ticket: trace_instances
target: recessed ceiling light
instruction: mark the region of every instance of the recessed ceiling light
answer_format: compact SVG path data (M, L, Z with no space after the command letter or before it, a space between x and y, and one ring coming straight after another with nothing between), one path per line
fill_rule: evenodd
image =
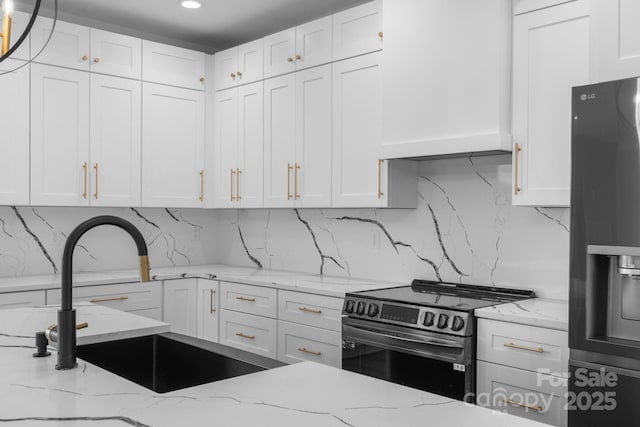
M202 5L200 2L192 0L181 0L178 2L182 7L190 9L196 9L202 7Z

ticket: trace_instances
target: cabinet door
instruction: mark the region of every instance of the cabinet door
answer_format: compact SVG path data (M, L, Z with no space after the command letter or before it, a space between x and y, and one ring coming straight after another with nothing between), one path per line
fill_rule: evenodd
M267 36L263 39L264 45L264 79L282 74L289 73L295 71L295 29L294 28Z
M380 162L378 152L381 141L381 120L382 116L381 93L381 53L374 53L333 63L333 103L332 174L332 207L372 207L385 205L387 194L385 181L387 162Z
M214 164L215 178L213 182L214 188L214 207L223 208L236 206L236 191L237 185L236 178L238 159L238 88L233 88L215 93L214 110Z
M197 279L181 279L177 280L164 281L164 300L163 321L171 325L171 332L178 333L195 337L197 328L197 299L198 295L197 284Z
M143 67L143 72L142 77L144 81L164 84L199 90L204 90L205 62L205 54L201 52L196 51L144 40L142 42L143 51L142 55Z
M237 71L238 73L238 47L234 47L214 54L214 68L213 74L215 90L222 90L236 86L238 83Z
M296 29L295 56L295 62L296 70L317 66L331 62L332 56L332 17L328 16L299 26Z
M198 306L197 311L197 337L208 341L219 342L219 282L210 280L197 279L197 290L198 294L197 299Z
M591 61L594 73L591 81L606 81L634 77L640 75L640 29L637 24L640 17L640 3L636 0L618 0L600 1L594 0L590 2L593 21L593 29L591 33L592 56Z
M141 82L115 77L92 74L90 78L91 88L90 123L91 189L90 204L98 206L121 206L128 207L140 205L141 163Z
M382 37L379 35L382 30L382 0L376 0L360 6L349 9L333 15L333 59L335 61L383 49L382 48Z
M264 137L263 126L264 121L263 94L263 82L259 82L238 87L238 162L239 166L236 172L236 199L239 205L244 208L263 206L263 142Z
M331 64L296 73L296 162L294 166L294 196L297 207L331 207L331 114L332 108L331 95Z
M263 40L261 39L256 41L250 42L242 45L237 48L237 78L238 84L246 84L262 80L263 76L264 59L263 52Z
M0 91L3 101L0 105L0 118L2 125L2 136L0 140L0 191L0 205L29 205L29 69L28 65L17 71L12 71L25 63L21 61L8 59L0 64L0 73L11 71L0 76Z
M28 291L26 292L0 293L0 309L16 308L37 306L45 304L45 291Z
M295 73L264 81L264 207L293 207L295 203L294 194L295 132Z
M64 205L68 206L88 204L89 154L89 74L85 72L37 64L32 64L31 69L31 205Z
M25 31L31 16L30 14L19 12L13 12L11 27L10 46L12 48ZM29 33L18 50L15 51L11 56L12 59L19 59L28 60L30 57L30 39L31 35Z
M89 70L90 49L90 28L58 20L56 23L55 31L49 43L39 56L34 60L36 62L84 70ZM34 24L31 33L31 57L34 57L42 49L49 37L53 24L53 20L39 16Z
M143 207L203 207L203 187L206 180L204 172L204 92L147 83L143 83L143 119L142 130L143 158L142 162L143 176L142 195Z
M105 31L95 29L91 28L90 51L90 71L135 79L141 79L142 55L142 43L141 39Z
M513 151L514 194L512 200L514 205L551 206L569 206L570 199L571 97L572 86L587 84L589 76L589 13L587 0L580 0L514 17L513 98L513 134L515 144Z

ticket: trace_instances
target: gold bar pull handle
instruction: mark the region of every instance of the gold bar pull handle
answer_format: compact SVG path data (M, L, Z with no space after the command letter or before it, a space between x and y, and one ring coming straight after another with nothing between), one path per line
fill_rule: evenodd
M295 162L294 181L294 190L295 200L301 199L300 198L300 196L298 192L298 172L300 169L300 165L296 163Z
M311 354L316 356L320 356L321 354L321 352L317 351L313 351L308 349L304 347L300 347L302 348L298 348L299 351L305 353Z
M383 40L383 32L381 31L379 32L377 33L379 34L377 34L381 41Z
M98 163L95 163L94 167L95 173L95 190L94 195L93 195L96 200L98 199L99 187L99 168Z
M305 307L299 307L298 310L305 312L313 313L317 314L321 314L322 312L322 310L316 309L312 309Z
M384 160L380 159L378 161L378 198L383 198L384 194L382 190L382 166L384 162Z
M76 330L78 330L83 329L88 327L88 323L86 322L82 322L84 323L80 323L76 325Z
M82 197L85 199L87 199L87 176L88 172L87 167L88 166L87 162L84 162L82 168L83 166L83 175L84 187Z
M288 164L287 162L287 200L290 200L292 197L290 189L290 173L293 168L292 167L289 162Z
M240 175L242 172L238 167L236 170L236 200L239 201L241 200L240 191Z
M519 402L514 401L510 399L505 399L507 400L503 400L503 402L511 405L528 409L535 410L538 412L543 412L543 407L539 405L534 406Z
M204 201L204 171L202 168L199 173L200 179L200 194L199 199L200 201Z
M239 332L235 334L237 336L248 339L255 339L255 336L253 335L247 335L241 332Z
M126 296L119 296L121 297L103 298L92 299L88 302L95 303L107 302L116 301L121 301L128 300L128 297Z
M232 169L230 169L230 201L232 201L232 203L235 199L233 188L233 183L234 179L235 171L232 167Z
M538 348L519 345L511 342L503 344L505 348L506 347L516 349L524 350L539 353L543 353L545 349L538 347Z
M250 298L242 296L237 296L236 299L241 301L254 302L255 302L255 298Z
M520 186L519 185L519 154L522 150L521 146L517 143L515 145L515 149L514 172L514 195L518 195L521 190Z
M212 314L215 312L214 305L214 298L215 290L211 289L210 290L210 314Z

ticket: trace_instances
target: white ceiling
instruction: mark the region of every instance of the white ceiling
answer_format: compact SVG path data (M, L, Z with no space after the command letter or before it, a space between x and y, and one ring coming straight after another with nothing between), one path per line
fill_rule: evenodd
M180 7L177 0L59 0L59 19L165 43L178 45L210 53L243 43L363 3L369 0L200 0L205 6L196 10L190 10ZM35 0L15 0L17 10L31 11ZM54 0L42 0L43 15L50 16Z

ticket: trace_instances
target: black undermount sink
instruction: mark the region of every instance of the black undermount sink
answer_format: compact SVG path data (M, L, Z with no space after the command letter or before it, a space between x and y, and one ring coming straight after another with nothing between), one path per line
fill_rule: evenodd
M77 346L77 356L84 360L131 381L159 393L163 393L252 373L284 365L284 363L241 350L180 335L169 333Z

